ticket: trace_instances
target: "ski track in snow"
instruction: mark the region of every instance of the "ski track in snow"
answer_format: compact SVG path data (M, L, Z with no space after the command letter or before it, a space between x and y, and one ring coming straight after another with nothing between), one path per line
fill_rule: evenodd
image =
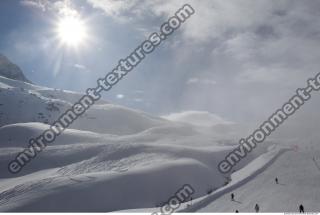
M199 198L193 199L192 202L190 201L182 203L179 208L176 212L196 212L203 208L204 208L213 202L220 197L233 190L237 188L242 186L252 180L270 166L283 153L292 149L279 147L275 145L269 146L269 151L261 155L249 163L243 168L231 174L231 180L229 184L220 188L216 190L210 194ZM149 208L147 209L142 209L124 210L120 212L160 212L160 208ZM213 211L206 211L209 212L215 212Z
M231 182L227 185L215 191L208 196L193 200L193 204L187 203L185 204L185 208L180 210L180 212L195 212L205 207L218 198L227 193L247 183L271 165L280 155L286 151L291 150L288 148L279 148L274 145L271 150L266 153L261 155L257 158L252 161L245 167L231 174Z

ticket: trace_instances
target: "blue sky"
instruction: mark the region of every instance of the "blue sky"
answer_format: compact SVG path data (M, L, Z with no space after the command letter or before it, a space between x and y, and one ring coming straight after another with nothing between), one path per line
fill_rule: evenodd
M235 121L260 120L268 116L294 93L295 89L304 85L306 80L318 72L320 52L318 51L320 35L319 20L320 2L316 0L305 1L291 0L263 0L259 1L249 0L241 2L234 0L227 1L221 0L173 0L116 0L59 0L55 1L43 0L2 0L0 4L0 51L21 67L27 78L39 85L83 92L86 88L94 86L97 78L102 77L116 65L119 59L124 58L144 40L148 34L158 30L159 26L172 14L185 3L192 5L197 12L178 31L140 64L136 69L109 92L103 96L110 101L159 115L190 110L205 110ZM73 48L59 45L55 31L58 20L66 11L77 13L85 22L90 38L81 47Z

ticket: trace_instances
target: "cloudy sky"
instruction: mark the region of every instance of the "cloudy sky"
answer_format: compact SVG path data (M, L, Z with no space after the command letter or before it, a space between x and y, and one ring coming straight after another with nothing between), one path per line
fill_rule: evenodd
M109 92L105 93L104 97L111 101L159 115L188 110L201 110L211 112L233 121L249 121L264 120L294 94L296 88L305 86L307 79L319 72L320 62L319 40L320 36L320 0L244 0L123 0L78 0L74 1L24 0L0 0L0 52L7 56L22 68L26 76L36 84L83 92L86 88L95 86L97 78L102 77L116 65L118 60L128 55L151 33L157 30L163 22L185 3L189 3L197 12L191 18L128 76ZM85 24L88 35L81 45L74 47L61 45L56 30L59 19L70 14L80 17ZM312 110L315 105L319 103L319 97L315 97L312 106L305 108Z

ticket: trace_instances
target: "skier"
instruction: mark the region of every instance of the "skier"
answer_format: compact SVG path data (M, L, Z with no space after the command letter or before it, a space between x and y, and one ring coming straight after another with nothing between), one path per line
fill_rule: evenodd
M237 211L236 209L235 213L239 213L238 209Z
M231 193L231 201L234 201L234 193Z
M258 213L260 208L259 207L258 203L257 205L256 203L255 208L256 213Z
M276 184L279 184L278 179L276 176L275 180Z
M302 213L304 213L304 207L301 203L299 207L299 212Z

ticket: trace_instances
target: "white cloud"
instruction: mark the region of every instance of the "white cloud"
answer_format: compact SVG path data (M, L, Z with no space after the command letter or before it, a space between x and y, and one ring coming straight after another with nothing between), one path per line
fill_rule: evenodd
M74 67L81 70L86 70L87 69L86 66L85 66L81 64L74 64Z
M165 17L171 16L179 8L187 2L195 9L195 14L187 21L179 31L183 35L170 43L178 43L178 46L171 46L176 52L177 58L181 58L186 55L187 50L176 48L188 44L188 49L195 51L203 49L211 53L212 63L206 70L219 73L229 72L234 74L232 79L243 82L247 81L251 82L264 80L268 83L277 82L272 76L279 75L278 79L283 79L295 70L310 70L310 67L319 67L318 61L320 54L317 49L320 32L320 23L318 19L318 12L320 5L319 1L311 1L307 3L297 0L247 0L243 1L233 0L224 1L220 0L189 0L185 1L179 0L172 1L166 0L155 0L151 1L139 0L86 0L89 4L104 11L106 15L122 20L144 22L143 18L153 17L165 21ZM214 81L191 78L186 82L190 84L214 84ZM189 63L193 56L187 55L184 60ZM144 32L149 32L145 29L152 29L156 26L144 26ZM300 74L297 79L301 78Z
M144 101L144 100L140 98L136 98L134 99L133 100L133 101L139 103Z
M129 11L134 12L134 8L139 1L137 0L87 0L88 3L92 5L93 8L99 9L103 10L106 14L107 15L113 17L115 20L125 22L131 19L131 17L127 17L123 15Z
M45 0L21 0L20 3L25 6L40 9L45 12L46 11L52 11L56 12L61 15L70 16L75 16L79 15L77 11L73 8L73 5L71 1L69 0L59 0L55 1Z
M85 66L81 64L75 64L72 66L78 70L78 71L85 72L89 72L88 68Z
M216 83L216 81L207 79L191 78L187 81L187 84L200 84L211 85L215 85Z
M31 0L21 0L20 2L23 6L37 8L37 9L41 9L42 11L46 11L46 9L47 1L45 0L37 0L39 1Z
M185 25L185 35L191 38L195 38L198 42L218 37L222 34L228 31L254 27L271 19L274 11L285 9L291 4L291 1L260 0L260 1L249 0L241 2L236 0L223 1L219 0L204 0L200 1L196 0L190 0L186 1L180 0L171 1L167 0L155 0L151 1L137 0L87 0L87 2L95 8L103 10L107 15L112 17L115 19L127 19L128 22L132 17L127 14L133 14L140 17L145 17L152 14L155 17L170 16L182 6L187 3L188 3L195 9L196 13Z
M133 6L137 4L138 1L136 0L88 0L89 4L90 2L94 8L98 8L103 10L109 15L120 15L121 13L126 11L132 9Z
M279 66L279 67L274 66L274 67L270 66L269 68L263 67L258 68L260 67L252 66L254 67L249 68L243 72L238 75L236 80L241 83L277 83L285 85L287 84L287 83L283 81L289 78L285 75L287 75L289 71L288 72L289 69L284 67ZM297 71L291 70L290 70L291 74L297 74Z
M118 99L123 99L125 96L122 94L117 94L116 97Z

